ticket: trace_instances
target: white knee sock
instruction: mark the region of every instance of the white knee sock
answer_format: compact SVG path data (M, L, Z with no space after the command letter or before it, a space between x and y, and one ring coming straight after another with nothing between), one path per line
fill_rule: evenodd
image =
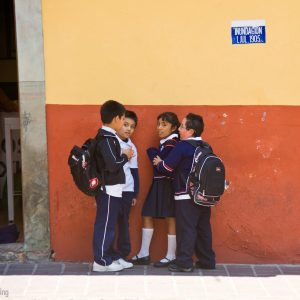
M153 228L142 228L142 241L141 248L138 254L137 255L139 258L144 257L149 255L149 249L152 237L154 230Z
M163 258L163 259L159 261L163 262L168 262L168 260L174 260L176 256L175 254L176 252L176 235L168 235L168 248L166 256L164 256L168 259Z

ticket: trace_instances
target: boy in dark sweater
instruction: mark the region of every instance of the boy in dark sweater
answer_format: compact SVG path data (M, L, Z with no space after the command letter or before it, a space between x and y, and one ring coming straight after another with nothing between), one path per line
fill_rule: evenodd
M192 272L194 267L192 258L194 251L198 259L195 267L207 269L215 269L215 254L212 248L212 234L210 222L211 211L209 207L197 205L192 201L188 193L187 186L187 181L192 164L197 142L197 140L201 140L201 135L204 128L204 123L202 117L195 114L189 113L183 120L179 128L179 132L181 141L177 143L175 147L165 160L161 160L158 156L152 161L159 171L166 174L174 173L175 205L177 250L176 248L176 261L168 267L171 272Z
M100 112L103 125L97 135L98 145L97 143L96 157L98 169L102 170L102 178L103 186L96 198L97 209L96 214L96 218L94 227L93 248L94 256L93 271L101 272L110 271L119 271L123 269L132 267L132 265L121 258L119 254L113 249L113 245L115 238L115 229L122 207L122 186L125 182L125 177L123 167L133 156L133 152L130 147L121 151L119 142L116 136L116 132L122 128L124 122L125 108L123 105L113 100L109 100L102 105Z

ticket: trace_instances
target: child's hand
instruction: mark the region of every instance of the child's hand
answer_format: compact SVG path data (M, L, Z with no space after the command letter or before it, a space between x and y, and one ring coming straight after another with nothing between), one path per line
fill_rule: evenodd
M137 200L138 199L134 198L133 197L131 206L135 206L137 201Z
M123 148L122 153L126 155L129 161L134 155L134 152L131 147L129 148L124 149Z
M153 165L157 166L162 160L158 155L153 159Z

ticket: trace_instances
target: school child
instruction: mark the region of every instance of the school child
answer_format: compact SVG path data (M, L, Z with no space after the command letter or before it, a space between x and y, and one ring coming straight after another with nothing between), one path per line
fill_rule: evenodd
M168 249L164 258L159 261L154 263L154 267L166 267L175 259L176 241L174 201L174 191L172 185L172 176L162 174L154 168L153 180L149 191L144 203L142 211L143 220L142 237L142 243L139 253L133 257L131 261L135 264L140 265L148 265L150 261L149 249L154 230L153 218L165 218L168 226ZM153 148L149 148L147 151L151 163L157 155L163 159L165 159L175 146L178 141L178 130L179 122L175 113L169 112L164 112L157 117L157 129L158 135L161 139L159 149Z
M94 226L93 247L94 256L93 271L101 272L110 271L119 271L123 269L132 267L132 265L122 259L120 255L113 249L113 245L115 238L115 229L120 213L122 205L122 186L125 182L125 176L123 166L133 157L133 152L131 148L121 150L119 142L116 136L116 131L122 128L124 120L125 109L123 105L113 100L109 100L101 106L100 114L103 125L96 137L98 141L96 152L96 158L98 169L103 170L102 174L102 178L104 185L96 197L97 210L96 211L96 218Z
M158 155L153 162L159 172L166 174L174 174L174 179L176 215L176 230L177 244L176 261L169 265L169 270L173 272L193 272L193 262L192 258L194 251L198 260L195 267L207 269L215 269L215 254L212 248L212 236L210 220L211 212L210 207L201 206L194 203L189 196L187 189L187 180L192 165L195 148L188 140L201 140L201 135L204 128L204 123L202 117L198 115L190 113L183 120L179 128L179 132L181 141L177 144L173 150L166 159L161 159Z
M136 198L138 193L139 187L138 167L137 154L137 150L135 146L132 142L130 138L133 134L137 125L138 120L135 112L126 110L125 115L124 125L121 129L117 131L117 137L120 143L121 149L131 148L134 154L130 161L124 165L125 183L122 188L122 203L121 214L118 220L118 232L117 248L120 254L121 258L125 260L131 251L131 247L129 231L129 215L131 206L135 206L136 202ZM127 262L132 266L134 264Z

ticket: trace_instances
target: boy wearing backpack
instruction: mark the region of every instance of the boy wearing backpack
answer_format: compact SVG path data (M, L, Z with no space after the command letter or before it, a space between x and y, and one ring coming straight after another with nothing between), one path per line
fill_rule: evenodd
M115 133L122 128L124 122L125 108L123 105L113 100L109 100L101 106L100 114L103 125L99 130L96 139L98 140L96 151L97 170L101 170L103 186L96 197L96 201L97 207L95 224L94 225L93 248L94 256L93 271L101 272L110 271L119 271L123 269L132 267L132 265L122 259L120 255L113 249L113 245L115 238L115 228L121 212L122 204L122 186L125 182L125 175L122 167L130 160L133 155L132 149L128 148L121 151L120 145Z
M196 205L192 200L188 192L187 182L192 165L197 142L200 144L202 134L204 127L204 123L202 117L193 113L189 113L183 120L179 128L179 132L181 141L177 143L175 147L166 159L162 160L157 156L153 162L156 166L159 172L167 174L174 173L175 203L176 229L176 238L177 242L176 257L176 261L168 267L171 272L191 272L194 270L192 257L195 252L197 258L196 267L206 269L215 269L215 254L212 248L212 234L210 221L211 211L210 207Z

